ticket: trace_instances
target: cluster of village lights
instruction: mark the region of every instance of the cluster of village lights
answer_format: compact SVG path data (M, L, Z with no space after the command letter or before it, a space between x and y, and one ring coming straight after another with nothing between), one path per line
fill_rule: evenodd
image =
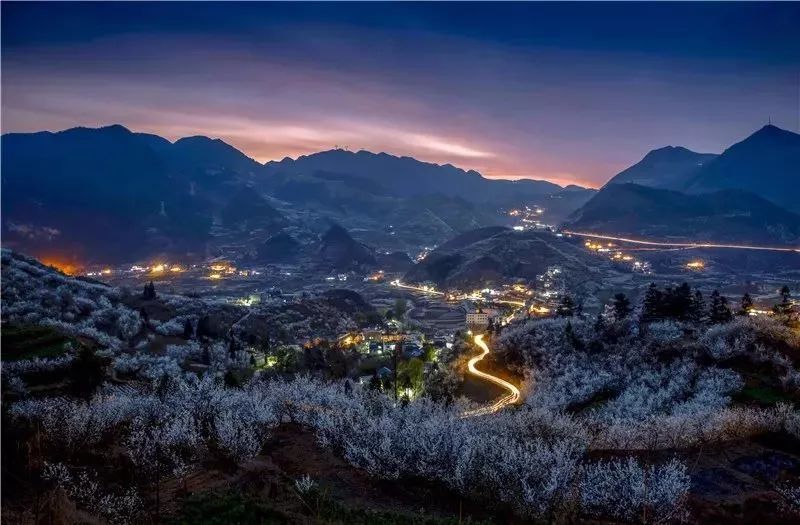
M159 262L148 266L136 265L132 265L127 271L123 270L119 273L129 273L155 276L167 274L179 274L198 267L197 265L187 266L163 262ZM208 279L215 280L221 279L225 276L236 275L243 277L259 275L260 272L253 270L238 270L233 266L227 263L213 263L208 266L209 272ZM92 271L85 274L86 276L95 277L110 276L116 272L110 268L103 268L102 270Z
M612 242L608 242L604 244L600 242L593 242L592 240L588 240L583 244L586 248L597 253L607 254L614 252L610 256L611 260L621 262L631 263L635 270L642 270L646 271L646 264L636 260L633 256L626 254L621 251L615 249L616 245Z

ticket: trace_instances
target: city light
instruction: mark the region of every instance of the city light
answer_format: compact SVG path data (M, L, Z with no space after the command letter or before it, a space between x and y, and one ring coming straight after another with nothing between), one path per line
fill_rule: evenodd
M692 261L686 264L686 267L693 270L702 270L705 266L704 262L699 260L695 260L697 261Z

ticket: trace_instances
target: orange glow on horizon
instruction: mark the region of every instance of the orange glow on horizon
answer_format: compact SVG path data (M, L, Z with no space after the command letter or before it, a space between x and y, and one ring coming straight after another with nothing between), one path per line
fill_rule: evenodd
M83 267L80 263L66 260L57 256L45 256L40 258L41 263L45 265L53 268L67 275L73 276L79 274Z

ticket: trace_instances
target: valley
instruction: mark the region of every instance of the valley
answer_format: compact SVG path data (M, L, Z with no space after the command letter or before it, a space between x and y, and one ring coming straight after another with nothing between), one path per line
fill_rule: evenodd
M0 186L0 451L2 521L13 525L422 524L800 524L800 134L798 82L800 9L793 3L540 3L50 2L2 2L0 68L3 80Z

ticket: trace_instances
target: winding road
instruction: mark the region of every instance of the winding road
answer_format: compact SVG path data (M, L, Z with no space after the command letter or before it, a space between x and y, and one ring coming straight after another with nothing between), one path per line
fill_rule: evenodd
M515 404L520 400L521 396L519 389L511 383L500 378L481 371L476 368L476 364L482 360L489 354L490 350L488 346L483 340L483 335L474 335L474 342L482 351L482 353L470 359L468 363L468 372L473 375L482 379L493 383L508 391L508 393L492 404L470 411L464 413L463 417L470 417L490 414L498 411L507 406Z

